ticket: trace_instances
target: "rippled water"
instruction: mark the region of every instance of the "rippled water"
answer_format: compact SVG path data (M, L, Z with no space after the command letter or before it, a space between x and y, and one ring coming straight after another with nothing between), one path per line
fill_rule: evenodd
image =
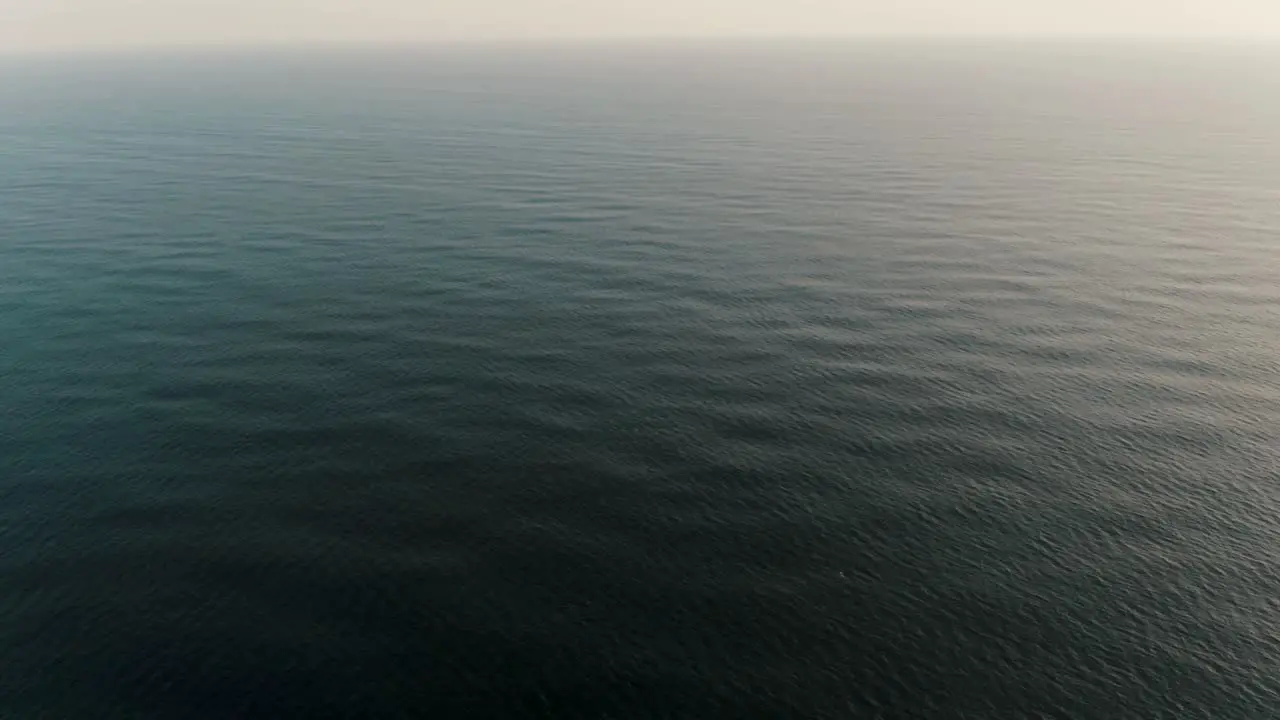
M115 718L671 717L1274 718L1280 701L1280 54L1264 47L701 47L5 61L0 85L0 716Z

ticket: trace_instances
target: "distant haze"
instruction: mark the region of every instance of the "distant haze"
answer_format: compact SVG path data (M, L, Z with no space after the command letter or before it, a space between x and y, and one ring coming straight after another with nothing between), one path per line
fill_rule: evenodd
M0 50L31 51L207 45L525 40L568 38L789 36L1011 35L1258 36L1280 36L1280 3L1276 0L0 0Z

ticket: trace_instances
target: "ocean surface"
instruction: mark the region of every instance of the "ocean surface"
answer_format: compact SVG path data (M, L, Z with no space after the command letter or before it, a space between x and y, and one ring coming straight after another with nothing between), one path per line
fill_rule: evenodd
M0 718L1074 718L1262 719L1280 716L1280 49L1260 46L884 44L855 45L652 45L11 58L0 61Z

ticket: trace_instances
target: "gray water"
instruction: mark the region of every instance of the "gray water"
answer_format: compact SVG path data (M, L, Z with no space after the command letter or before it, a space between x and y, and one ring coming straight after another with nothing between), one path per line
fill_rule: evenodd
M464 717L642 718L1273 718L1280 708L1280 51L1266 47L882 45L852 46L654 46L4 59L0 82L0 716L16 718L327 718Z

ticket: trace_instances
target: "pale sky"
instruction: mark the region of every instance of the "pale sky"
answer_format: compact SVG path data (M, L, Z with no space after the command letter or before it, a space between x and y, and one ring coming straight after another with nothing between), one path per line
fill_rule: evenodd
M536 40L563 38L922 35L1005 35L1280 36L1280 0L0 0L0 50L124 49L145 47L299 43Z

